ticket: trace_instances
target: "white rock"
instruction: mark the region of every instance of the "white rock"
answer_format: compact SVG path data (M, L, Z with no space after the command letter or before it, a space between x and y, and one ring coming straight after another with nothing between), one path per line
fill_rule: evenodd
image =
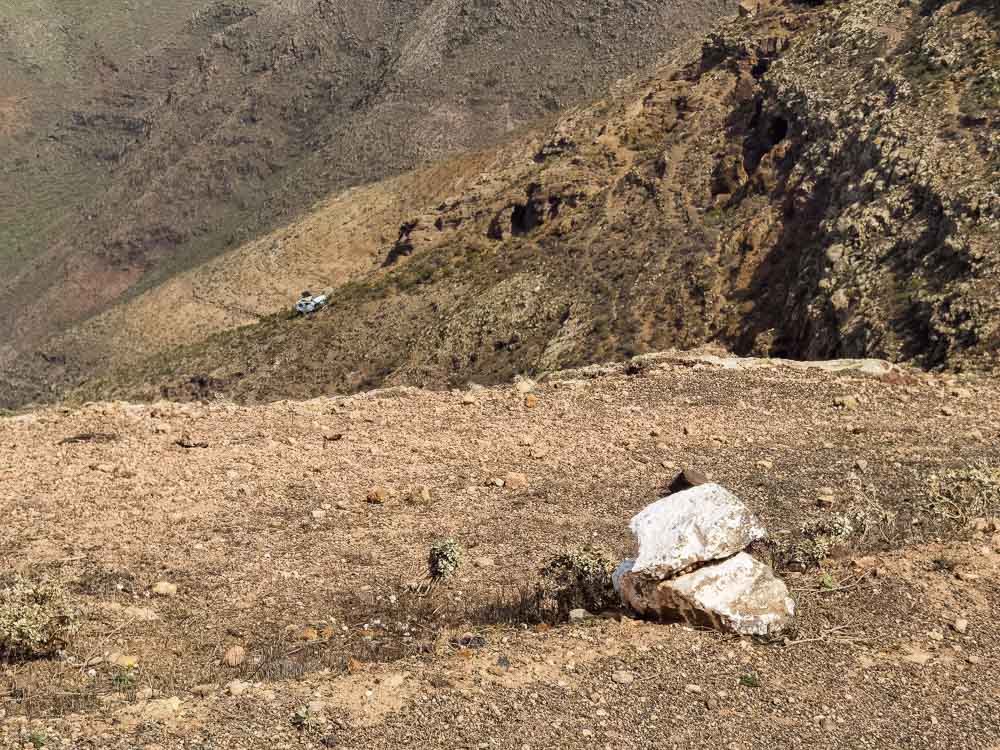
M527 477L524 473L515 472L511 472L505 475L503 485L512 490L525 489L529 487L529 481Z
M514 386L518 393L523 394L527 394L533 391L536 385L534 381L530 379L521 377L515 380Z
M177 697L172 697L155 700L151 700L132 709L148 721L161 722L171 721L181 709L181 700Z
M788 626L794 616L794 604L784 583L774 575L770 568L744 552L730 559L666 581L658 581L633 573L626 574L622 579L622 597L626 604L640 614L667 619L681 618L693 624L706 626L743 635L776 635Z
M614 589L618 594L622 594L622 579L627 573L631 572L635 563L634 559L629 558L622 561L612 573L612 582Z
M233 680L227 684L226 689L229 694L235 697L241 696L249 690L251 686L250 683L239 680Z
M753 542L766 537L766 531L749 509L734 495L718 484L709 483L676 493L651 504L632 519L630 526L638 542L638 552L632 569L633 573L655 578L664 578L681 571L695 563L727 558L743 550Z
M166 581L159 581L152 588L152 593L159 596L169 597L177 595L178 590L177 585Z
M152 622L158 620L159 618L156 612L150 608L130 606L124 609L124 615L131 620L138 622Z

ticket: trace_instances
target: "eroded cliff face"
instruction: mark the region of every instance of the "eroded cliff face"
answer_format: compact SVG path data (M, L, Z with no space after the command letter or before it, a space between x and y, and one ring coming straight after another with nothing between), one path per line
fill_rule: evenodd
M758 327L768 324L779 351L810 358L868 353L931 367L995 364L1000 322L1000 245L1000 51L997 6L986 2L912 3L840 3L823 10L811 29L773 57L742 35L715 37L724 50L746 51L761 71L759 92L753 100L770 135L784 134L771 160L776 187L769 194L781 227L762 277L769 287L772 317L760 316ZM739 338L743 348L749 347L754 329Z
M950 369L995 367L1000 335L1000 199L998 193L1000 118L1000 16L987 1L904 3L888 0L806 3L769 2L664 61L655 73L623 81L606 99L566 114L551 129L504 146L477 178L456 180L451 198L435 201L382 233L399 238L383 244L372 272L336 290L332 307L306 321L278 316L102 372L81 394L186 397L222 393L244 399L282 398L400 383L431 385L499 381L520 374L711 342L745 353L807 358L873 356ZM73 343L79 352L89 340L83 332Z
M764 3L756 16L726 26L708 37L698 61L640 84L606 113L566 118L534 157L543 166L522 181L523 195L490 219L486 235L516 252L521 238L537 236L539 245L564 248L578 260L567 263L548 252L536 265L547 272L563 267L560 289L572 290L568 308L594 326L586 340L600 349L604 339L622 354L713 339L739 351L805 358L877 356L933 367L993 366L1000 334L1000 194L1000 27L995 7L983 2L903 4L889 2L812 4ZM446 208L441 217L419 217L400 236L406 249L433 239L462 220ZM600 294L572 288L574 279L608 287Z

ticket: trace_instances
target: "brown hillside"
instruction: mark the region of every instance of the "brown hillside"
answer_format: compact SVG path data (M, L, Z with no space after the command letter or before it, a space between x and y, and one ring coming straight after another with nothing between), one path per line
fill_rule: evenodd
M35 170L27 142L24 160L1 172L0 192L18 196L18 204L41 212L37 218L12 210L11 219L24 243L9 257L0 254L0 346L7 347L0 364L68 326L280 224L331 193L408 169L454 152L494 143L522 125L603 93L610 82L641 67L681 41L702 34L719 16L736 11L733 0L606 3L596 10L591 2L539 2L524 0L411 0L274 2L255 4L211 3L189 18L190 2L177 7L187 21L168 38L181 37L185 43L163 43L127 66L111 61L85 78L86 101L41 119L49 135L68 144L45 162L54 172ZM55 184L62 193L36 210L34 193L49 193ZM5 131L18 121L16 113L3 117ZM89 159L67 157L66 150L82 150ZM95 178L94 160L104 165ZM29 96L45 87L26 87Z
M502 381L514 375L714 340L735 350L805 358L876 356L932 367L994 367L1000 338L998 148L998 16L985 1L903 7L885 0L812 6L779 3L712 34L697 54L628 84L606 101L568 114L543 138L525 140L507 154L510 165L484 176L483 183L410 215L394 244L383 247L382 268L337 290L333 307L307 320L276 316L108 374L83 389L85 395L188 396L219 392L250 400L302 396L395 383L435 384Z
M241 407L233 404L93 404L79 410L54 408L0 421L0 560L5 568L59 584L79 611L79 628L60 653L0 669L0 748L64 747L73 750L321 748L628 748L898 748L995 750L1000 739L1000 587L1000 478L1000 390L990 378L953 378L881 368L882 377L865 376L850 366L790 367L773 362L667 355L619 366L561 373L532 388L533 409L524 404L530 383L452 393L403 388L346 397ZM818 568L778 567L798 605L795 630L766 645L676 623L644 622L612 609L572 624L520 597L539 583L539 568L554 555L589 543L616 561L631 550L626 521L661 493L681 467L698 468L739 495L760 516L776 543L807 550L818 529L848 528ZM456 576L433 587L426 584L428 549L449 536L466 550Z

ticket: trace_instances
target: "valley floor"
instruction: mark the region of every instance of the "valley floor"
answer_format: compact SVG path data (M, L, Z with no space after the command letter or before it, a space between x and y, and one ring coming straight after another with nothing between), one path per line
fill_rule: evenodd
M984 517L1000 513L1000 386L993 380L929 375L872 362L817 366L690 354L662 354L501 387L442 392L397 388L352 396L244 407L228 403L90 404L76 410L53 407L0 421L0 567L57 579L73 593L83 612L81 628L59 658L0 666L0 746L162 750L264 748L604 748L1000 748L1000 529ZM524 600L545 560L567 548L590 544L619 559L630 552L626 523L684 468L696 468L730 488L758 513L781 549L797 543L804 525L851 517L856 532L815 569L777 566L798 600L799 624L783 641L768 644L612 614L575 623L538 623ZM436 587L423 584L430 544L450 536L465 548L457 577Z

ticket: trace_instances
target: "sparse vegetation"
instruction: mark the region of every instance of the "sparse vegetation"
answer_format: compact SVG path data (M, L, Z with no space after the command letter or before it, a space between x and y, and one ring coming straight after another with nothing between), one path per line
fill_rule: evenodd
M616 565L608 556L590 547L584 547L560 553L545 564L541 572L541 590L553 601L559 613L564 614L573 609L582 608L595 613L617 605L619 601L611 580Z
M991 113L995 113L1000 106L1000 71L992 69L985 71L968 83L960 102L961 111L968 117L977 118L987 117Z
M957 564L953 558L937 558L931 561L932 568L934 571L948 575L952 575L956 572Z
M136 685L136 674L134 668L130 667L121 669L115 672L111 680L113 688L118 691L127 693L134 690Z
M309 706L301 706L295 712L291 720L292 725L298 729L303 731L320 724L321 722L318 716L311 710Z
M463 554L461 546L455 541L450 538L436 543L430 549L428 564L431 578L438 580L447 579L457 571L461 565Z
M0 656L15 659L28 659L47 656L65 645L66 641L76 628L78 615L65 590L59 584L49 581L33 581L15 574L0 580Z
M754 670L741 675L740 680L740 685L751 688L760 688L763 684L758 674Z
M984 462L974 465L930 475L926 489L913 503L892 511L868 495L859 482L855 482L851 489L857 502L848 511L808 522L792 538L769 543L774 563L778 567L802 570L818 567L839 548L863 550L900 546L910 539L921 538L966 527L975 519L1000 515L1000 470Z
M854 520L844 514L838 514L831 517L809 522L802 526L797 539L778 542L776 549L776 560L779 566L803 570L819 566L837 546L845 544L856 531Z
M930 476L927 494L919 504L920 510L939 526L965 526L974 518L1000 515L1000 469L981 463L964 468L951 470Z

